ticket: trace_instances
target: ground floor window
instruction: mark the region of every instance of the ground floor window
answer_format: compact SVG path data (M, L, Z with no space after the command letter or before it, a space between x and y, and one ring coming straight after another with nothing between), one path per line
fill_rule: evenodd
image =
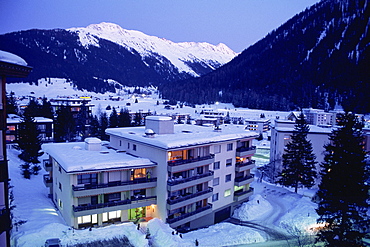
M97 224L98 222L97 218L97 214L92 214L94 215L90 215L82 216L77 218L78 222L79 225L84 224Z
M121 210L116 210L118 211L113 211L104 213L102 214L103 222L116 221L120 221L121 217Z
M138 220L138 219L146 217L146 207L138 207L140 208L129 209L129 220Z

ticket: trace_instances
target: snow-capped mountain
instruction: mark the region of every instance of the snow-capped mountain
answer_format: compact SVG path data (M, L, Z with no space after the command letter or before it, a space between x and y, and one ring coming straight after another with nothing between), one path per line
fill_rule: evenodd
M81 44L86 47L93 46L99 47L99 38L108 40L118 44L134 52L135 51L139 53L143 58L150 57L154 54L160 55L166 58L182 72L186 72L194 76L198 76L201 74L193 70L189 63L199 62L213 69L215 69L228 62L236 56L236 53L224 44L221 43L216 46L205 42L200 43L192 42L186 42L176 43L166 39L147 35L139 31L124 29L117 24L102 22L103 23L90 25L85 28L71 28L66 30L78 33Z
M233 59L237 54L224 44L214 45L203 43L188 42L176 43L165 39L147 35L138 31L126 30L115 24L109 23L92 24L85 28L42 30L36 29L5 34L0 36L0 46L2 50L15 54L25 59L29 66L34 67L27 80L34 82L41 78L51 77L58 78L66 78L73 82L78 88L98 92L113 91L118 85L133 86L145 86L149 84L156 85L199 76L210 72ZM114 79L115 84L107 82ZM17 82L21 79L13 79Z

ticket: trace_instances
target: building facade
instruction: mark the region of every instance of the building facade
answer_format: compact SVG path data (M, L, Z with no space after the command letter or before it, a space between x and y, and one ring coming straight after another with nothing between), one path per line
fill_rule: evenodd
M22 118L20 116L13 114L8 114L8 118L6 120L7 124L6 137L6 143L8 144L17 143L19 139L19 133L18 135L19 127L20 123L22 122ZM48 142L53 141L53 119L46 118L42 117L34 117L35 121L36 124L40 134L40 136L43 142Z
M254 189L249 185L254 179L251 169L255 166L252 157L255 151L251 141L259 134L245 130L242 125L217 128L182 124L175 125L171 117L148 116L144 127L115 128L107 129L106 133L110 136L110 142L102 145L97 138L87 138L84 143L68 143L44 144L43 149L51 157L44 163L45 169L50 173L45 175L45 184L50 187L50 195L68 224L76 228L106 224L116 221L137 221L142 218L149 219L155 217L160 218L174 228L186 228L190 229L213 224L229 217L235 208L243 202L247 201Z
M27 77L32 70L23 59L13 54L4 51L0 51L0 75L1 79L0 92L0 223L0 246L10 246L10 235L11 225L9 201L9 196L8 198L9 191L8 182L9 184L8 165L6 151L6 137L5 139L7 129L6 124L6 85L5 87L7 77Z
M174 228L196 228L201 226L213 224L229 217L235 208L243 202L247 201L253 190L249 185L254 179L251 169L255 166L252 157L256 149L252 145L252 140L259 135L255 132L244 130L244 126L220 126L219 128L182 124L175 125L170 117L151 116L146 118L146 127L107 129L107 133L110 137L111 146L118 150L124 151L135 156L148 158L157 164L157 202L158 216Z

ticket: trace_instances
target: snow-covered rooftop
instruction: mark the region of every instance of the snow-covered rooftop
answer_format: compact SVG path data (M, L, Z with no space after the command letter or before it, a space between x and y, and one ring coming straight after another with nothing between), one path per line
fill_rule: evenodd
M309 133L329 134L332 132L333 128L331 127L325 127L325 128L314 125L309 125ZM292 127L276 127L274 128L278 131L285 132L293 132L294 128L294 124Z
M6 119L7 124L17 124L21 122L22 120L23 119L19 116L14 114L8 114L8 116L7 121ZM53 120L52 119L43 117L34 117L36 123L44 123L51 122L52 124Z
M145 127L112 128L106 130L106 134L122 137L165 149L169 149L178 148L186 146L200 145L210 143L214 143L245 138L254 138L258 136L258 133L244 129L244 126L230 125L220 125L221 130L215 131L213 127L209 127L194 125L182 124L174 125L174 134L156 134L151 138L146 137L145 132Z
M5 51L1 51L0 49L0 61L10 63L19 65L23 66L27 66L27 64L25 60L18 56L14 54Z
M52 156L62 167L67 172L74 172L95 170L108 169L118 169L139 167L148 166L154 166L156 164L145 158L138 158L125 153L121 153L102 145L101 150L99 151L90 151L85 149L85 142L74 142L72 143L57 143L43 144L42 147L43 151Z

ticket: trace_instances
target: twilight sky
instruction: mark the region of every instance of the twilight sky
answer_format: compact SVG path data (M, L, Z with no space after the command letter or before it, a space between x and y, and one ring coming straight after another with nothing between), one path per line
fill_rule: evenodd
M45 29L79 27L85 27L90 24L95 24L103 22L111 22L119 25L125 29L136 30L176 42L192 41L199 42L208 42L212 44L224 43L236 52L240 52L260 39L298 13L320 0L0 0L0 34L16 31L32 29L32 28Z

